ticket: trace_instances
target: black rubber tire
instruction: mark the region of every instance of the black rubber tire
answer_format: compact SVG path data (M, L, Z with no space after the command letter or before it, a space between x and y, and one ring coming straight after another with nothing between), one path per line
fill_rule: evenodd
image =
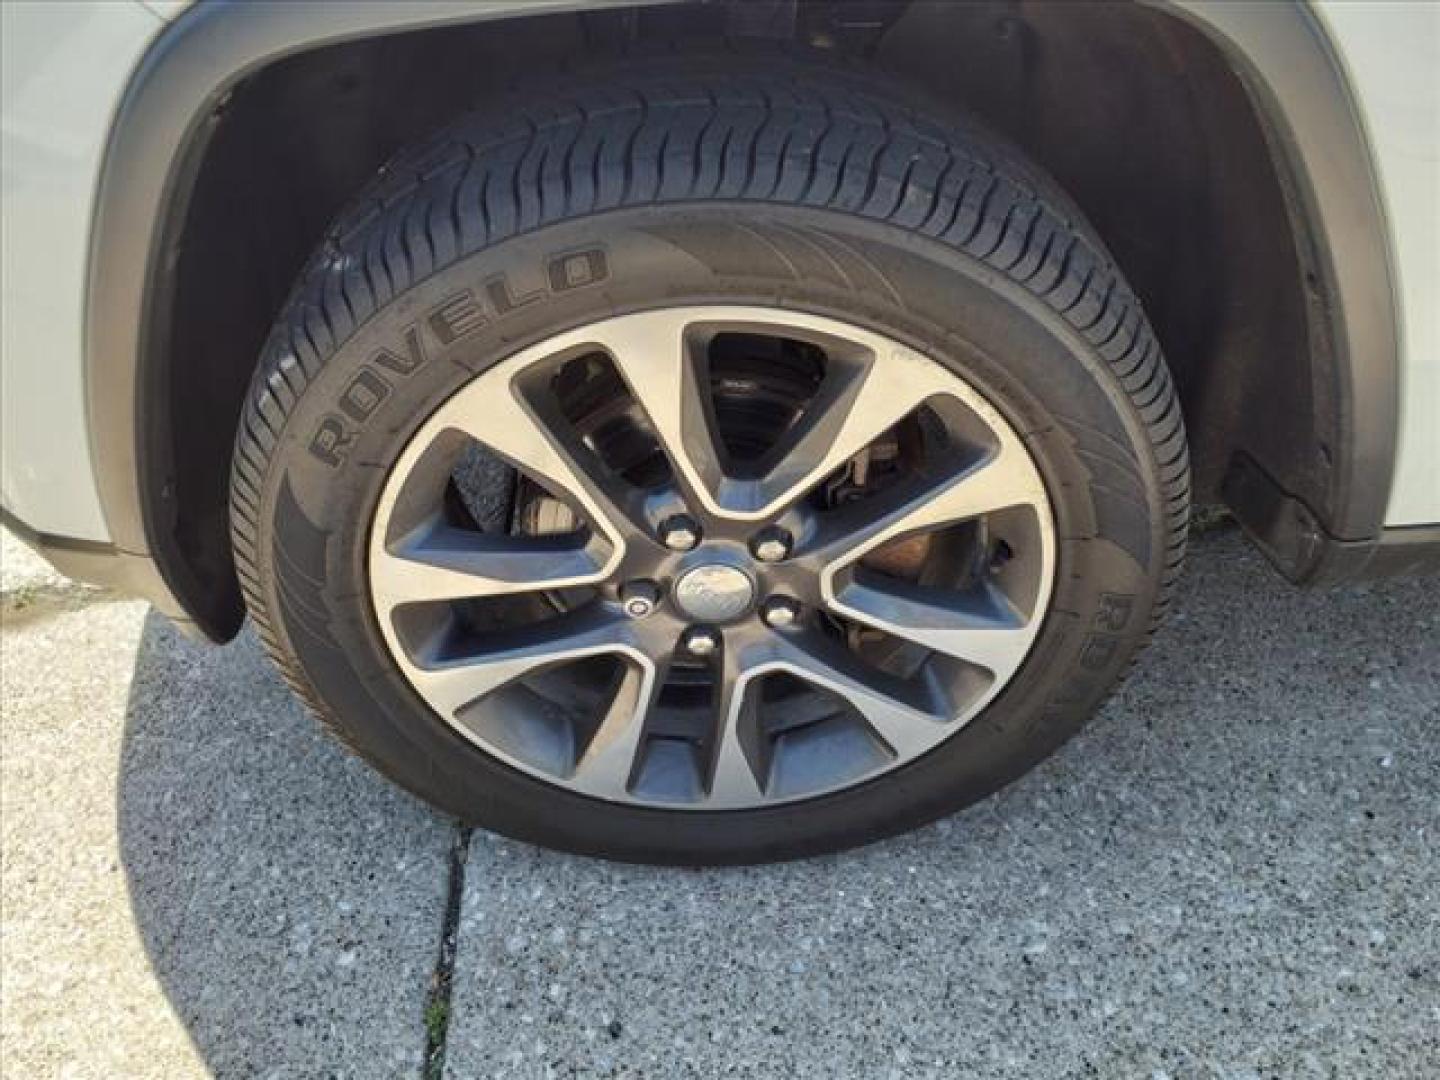
M867 74L839 73L799 61L749 66L734 58L641 63L495 103L406 151L344 212L308 265L267 344L240 424L232 482L233 549L249 610L267 647L292 687L346 744L405 787L466 821L540 844L614 858L671 863L754 862L813 854L873 840L924 823L983 797L1033 766L1070 736L1121 676L1166 604L1183 558L1188 512L1188 460L1181 413L1160 349L1137 300L1089 227L1058 187L1011 149L932 103L914 101ZM961 732L909 765L847 791L768 809L723 812L661 811L590 800L523 775L472 746L426 708L389 659L371 611L364 569L368 525L387 468L425 417L471 376L516 350L572 326L645 307L721 301L778 305L869 325L950 364L1003 411L1037 458L1057 516L1058 566L1052 606L1032 653L1010 686ZM459 336L445 305L467 289L486 305Z

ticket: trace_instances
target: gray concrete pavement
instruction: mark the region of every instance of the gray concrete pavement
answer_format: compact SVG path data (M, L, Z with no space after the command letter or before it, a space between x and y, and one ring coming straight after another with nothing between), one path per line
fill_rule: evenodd
M1128 683L1085 733L1048 764L992 800L917 834L855 853L779 867L715 872L654 871L562 857L476 834L467 869L449 1060L453 1077L1227 1077L1435 1077L1440 1051L1440 597L1433 579L1330 595L1289 591L1232 535L1200 541L1176 611Z
M425 1043L422 1013L439 943L452 826L393 788L322 735L268 666L250 635L222 651L195 645L140 603L92 602L84 606L45 592L6 616L3 645L3 752L0 756L0 828L3 832L3 914L0 920L0 1076L22 1078L418 1076Z
M105 604L76 612L38 614L21 625L7 619L0 642L0 733L0 993L0 1074L19 1077L203 1076L202 1060L168 1002L131 911L117 839L116 786L125 732L126 702L146 612L144 604Z
M576 860L475 834L466 864L447 1051L449 1077L1271 1077L1423 1077L1440 1054L1440 582L1389 583L1336 594L1292 593L1230 534L1200 540L1177 609L1135 674L1086 732L1046 766L987 803L909 837L850 854L778 867L711 872L651 870ZM15 579L8 556L0 660L0 1075L30 1077L419 1076L426 994L438 953L453 828L334 747L291 700L249 635L222 651L187 643L142 607Z

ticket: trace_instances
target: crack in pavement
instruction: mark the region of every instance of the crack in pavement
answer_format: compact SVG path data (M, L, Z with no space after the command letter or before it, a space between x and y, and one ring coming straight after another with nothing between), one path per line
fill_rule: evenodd
M473 829L462 825L457 826L449 857L447 891L442 923L439 950L424 1008L425 1048L422 1060L422 1080L441 1080L444 1073L447 1039L451 1014L451 1000L461 906L464 891L466 866Z

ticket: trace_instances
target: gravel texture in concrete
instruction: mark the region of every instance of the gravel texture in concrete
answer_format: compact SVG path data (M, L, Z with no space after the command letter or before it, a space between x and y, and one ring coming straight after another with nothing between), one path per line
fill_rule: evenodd
M124 738L128 689L148 609L141 603L97 605L89 611L54 613L0 628L0 852L0 1076L41 1077L203 1076L203 1060L168 1002L130 908L117 839L116 778Z
M57 603L50 609L39 603L7 616L3 640L3 1013L0 1017L0 1073L7 1077L417 1077L425 1044L424 1007L441 933L452 826L394 788L322 735L273 672L250 634L223 650L188 642L140 603Z
M1335 593L1293 592L1232 533L1198 541L1177 607L1134 674L1091 726L1056 758L994 799L918 833L851 854L775 867L710 872L653 870L568 858L476 833L467 863L448 1054L450 1077L1218 1077L1435 1077L1440 1047L1440 591L1435 580L1381 584Z

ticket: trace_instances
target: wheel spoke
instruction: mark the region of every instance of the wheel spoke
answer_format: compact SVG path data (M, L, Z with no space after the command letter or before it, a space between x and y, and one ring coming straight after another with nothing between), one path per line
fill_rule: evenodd
M952 390L955 381L941 367L919 354L894 345L884 353L834 365L799 426L777 449L778 461L758 483L752 498L759 517L794 503L828 475L933 396Z
M857 579L844 586L836 597L835 606L855 618L894 635L982 667L999 676L1012 671L1023 658L1033 638L1029 625L997 589L985 585L954 596L897 582L883 586Z
M792 502L933 395L955 389L956 380L936 364L917 353L894 344L847 359L835 358L817 397L805 413L800 426L777 446L770 469L759 479L741 479L725 475L725 456L709 424L708 385L685 337L691 320L676 312L656 312L615 321L600 334L598 343L609 351L652 424L666 454L694 496L713 514L751 521L771 515Z
M645 721L655 703L663 678L656 665L645 659L627 665L616 690L596 730L579 755L571 781L578 790L598 797L616 799L626 797L629 792L645 727Z
M649 420L664 453L688 490L707 505L713 504L713 494L723 483L722 453L709 421L708 389L685 336L690 320L680 312L658 311L613 321L597 337L597 343L606 349Z
M570 587L595 582L604 577L605 563L594 543L556 542L541 538L486 535L442 525L423 529L389 548L376 551L372 566L372 582L379 605L388 610L405 603L488 597Z
M629 641L628 620L598 605L576 610L535 625L495 633L473 650L460 657L447 657L428 663L410 663L407 674L427 700L446 716L514 681L547 667L600 654L618 654L640 662L644 657Z
M901 492L880 496L873 507L863 503L837 516L806 556L819 568L822 595L833 611L901 638L983 667L1002 678L1017 667L1033 640L1033 628L999 591L984 582L962 593L947 593L867 574L856 562L888 541L1015 506L1043 506L1045 496L1039 475L1018 441L1007 436L996 451L978 463L944 478L923 480Z
M854 707L899 757L909 757L928 749L943 733L943 716L938 715L925 685L886 674L867 667L843 646L817 633L786 635L777 645L770 669L785 671L804 681L836 694Z
M563 420L550 405L529 400L514 373L501 373L499 383L479 380L450 400L430 426L437 431L449 427L462 431L514 467L534 478L556 496L582 514L614 548L614 560L618 562L623 537L632 524L634 513L612 478L597 475L586 463L587 453Z
M1042 482L1020 443L1011 436L1002 440L999 448L980 461L952 474L926 477L835 514L801 555L820 571L823 591L832 596L836 575L868 553L890 541L914 533L945 526L1015 506L1043 506L1046 500Z
M762 746L758 726L758 715L751 689L754 680L765 671L761 668L745 670L740 653L727 648L721 658L715 720L717 728L710 758L710 774L707 779L708 802L715 807L752 805L763 799L769 768L768 748Z

